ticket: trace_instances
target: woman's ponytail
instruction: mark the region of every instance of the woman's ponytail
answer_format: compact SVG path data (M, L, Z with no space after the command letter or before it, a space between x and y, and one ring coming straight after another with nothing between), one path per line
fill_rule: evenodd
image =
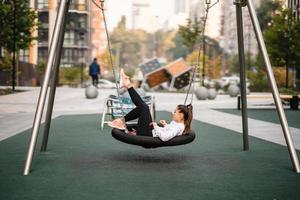
M186 134L190 132L191 132L191 124L193 117L193 106L190 104L189 104L186 106L188 111L188 115L187 120L186 118L184 125L185 123L185 127L184 134Z
M193 106L190 104L186 105L178 105L177 108L181 114L182 113L184 116L184 122L185 128L183 134L187 134L191 132L191 124L193 117Z

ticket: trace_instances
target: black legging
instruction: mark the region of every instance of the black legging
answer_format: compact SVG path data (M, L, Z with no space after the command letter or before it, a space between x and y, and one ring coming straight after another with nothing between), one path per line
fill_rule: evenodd
M98 75L91 75L92 79L92 84L95 86L99 85L98 84Z
M146 136L152 136L152 129L149 125L152 121L152 119L148 105L146 104L132 86L128 90L130 96L133 103L135 104L136 108L135 108L128 113L125 117L125 122L130 121L136 119L138 119L137 131L137 135Z

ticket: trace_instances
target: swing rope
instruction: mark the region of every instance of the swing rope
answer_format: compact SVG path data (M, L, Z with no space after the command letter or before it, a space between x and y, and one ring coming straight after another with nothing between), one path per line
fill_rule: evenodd
M200 64L201 47L201 43L198 52L197 61L196 66L193 67L193 71L189 86L184 103L185 106L188 97L190 93L190 89L192 84L193 84L193 89L191 99L190 105L193 101L194 91L195 86L194 81L196 70L197 69L199 68ZM208 16L208 13L209 9L215 5L220 1L218 0L212 5L209 4L211 3L207 3L206 2L207 6L205 10L206 11L205 16L203 21L204 21L202 33L203 41L203 48L204 50L205 40L205 29ZM203 85L204 83L204 78L203 80ZM204 54L203 56L205 56ZM204 57L203 59L205 59ZM204 68L204 65L203 66Z
M190 79L190 81L187 92L184 103L185 106L187 101L187 100L190 93L191 87L193 84L193 90L192 92L190 104L192 104L193 100L194 92L194 79L195 75L196 67L193 67L193 70L192 75Z
M117 95L120 101L121 109L122 118L124 119L125 115L123 103L122 98L120 94L120 87L117 80L118 79L116 73L115 68L113 63L112 54L111 44L109 35L107 25L104 9L104 0L100 0L100 5L99 5L94 1L96 0L92 0L92 3L102 11L103 20L105 28L106 35L108 48L109 52L109 58L110 64L112 68L113 74L115 81L116 88L117 92ZM127 128L125 128L125 132L128 132Z

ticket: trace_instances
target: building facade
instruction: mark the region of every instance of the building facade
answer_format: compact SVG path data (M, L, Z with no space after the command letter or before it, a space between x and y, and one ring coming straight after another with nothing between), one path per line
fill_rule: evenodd
M72 0L67 17L66 29L64 37L64 43L60 65L63 67L68 67L88 65L94 57L97 57L105 51L107 45L105 31L101 11L88 0ZM27 61L33 64L45 64L47 63L49 47L54 27L56 17L59 5L59 0L30 0L31 7L35 9L38 15L38 19L41 25L39 29L33 32L34 35L38 36L38 41L32 44L29 50L21 52L21 60Z
M77 1L72 1L67 18L66 29L64 37L64 47L62 53L61 62L61 66L69 67L79 65L86 62L91 59L88 55L89 48L90 44L89 31L90 33L89 21L88 4L83 0L79 0ZM58 4L57 0L37 0L37 8L39 20L42 26L38 31L39 38L38 49L38 63L46 63L48 56L48 51L54 27L55 21L56 16L58 8Z

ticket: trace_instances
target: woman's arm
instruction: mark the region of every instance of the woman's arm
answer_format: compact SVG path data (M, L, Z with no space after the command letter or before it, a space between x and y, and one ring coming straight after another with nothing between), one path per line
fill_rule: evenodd
M179 126L169 125L165 127L160 127L156 124L154 124L154 131L155 135L154 136L158 137L163 141L167 141L175 137L176 136L183 130L182 127Z

